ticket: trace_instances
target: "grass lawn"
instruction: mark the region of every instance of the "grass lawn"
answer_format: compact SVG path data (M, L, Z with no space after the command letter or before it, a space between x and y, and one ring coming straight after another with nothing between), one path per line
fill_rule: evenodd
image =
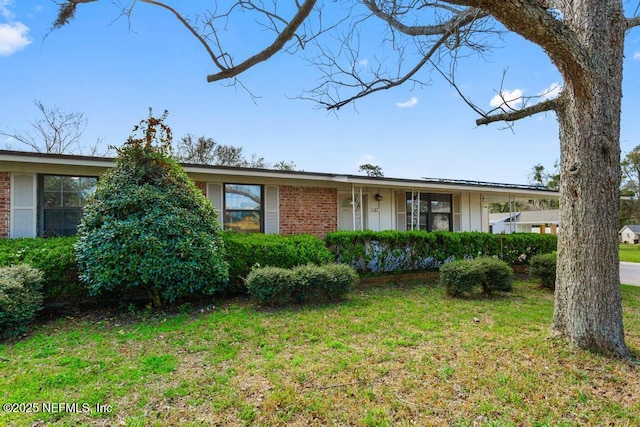
M619 252L621 261L630 262L635 262L640 263L640 245L624 244L620 244Z
M272 310L257 309L243 299L233 300L214 308L166 316L66 318L40 326L20 342L0 346L0 401L30 403L58 402L88 404L88 412L26 413L0 412L0 425L249 425L344 425L367 426L404 425L516 425L640 425L640 366L572 348L548 337L554 302L552 294L528 282L517 282L513 293L493 298L453 299L445 296L442 288L422 283L359 287L341 304ZM627 343L636 355L640 349L640 288L622 286ZM111 404L111 411L95 411L96 404Z

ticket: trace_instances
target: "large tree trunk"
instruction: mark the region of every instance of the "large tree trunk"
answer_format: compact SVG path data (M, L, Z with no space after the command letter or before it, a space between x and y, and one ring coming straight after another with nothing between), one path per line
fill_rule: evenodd
M560 216L561 228L558 245L558 261L553 332L578 346L597 351L624 356L628 355L623 332L617 235L620 179L620 120L623 47L625 26L620 1L606 0L576 0L562 2L565 22L574 29L591 59L581 71L563 69L563 64L557 64L565 79L564 98L557 112L560 128L561 155Z

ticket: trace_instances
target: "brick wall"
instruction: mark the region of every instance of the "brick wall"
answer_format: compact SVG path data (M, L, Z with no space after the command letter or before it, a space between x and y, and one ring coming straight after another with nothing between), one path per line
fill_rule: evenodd
M10 185L10 173L6 172L0 172L0 238L8 238L10 231L10 210L11 206L10 199L11 190Z
M206 197L206 186L207 186L206 182L199 181L195 181L195 184L198 189L200 189L204 196L205 195Z
M279 191L279 230L281 235L300 234L313 234L323 238L327 232L336 231L338 226L337 209L337 189L328 188L308 187L280 186Z

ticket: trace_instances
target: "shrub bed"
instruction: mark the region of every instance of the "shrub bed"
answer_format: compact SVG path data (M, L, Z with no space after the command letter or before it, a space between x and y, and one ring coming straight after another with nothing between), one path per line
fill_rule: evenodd
M459 260L450 262L442 266L440 270L440 283L445 287L447 295L456 296L464 294L472 294L480 289L484 294L489 295L496 291L510 291L512 287L511 283L513 275L513 271L509 265L505 262L496 258L486 257L481 257L473 260Z
M45 299L53 301L83 298L86 294L86 289L79 283L76 259L74 252L75 237L57 237L49 238L0 239L0 266L5 267L13 265L27 264L42 271L44 278L43 290Z
M325 302L338 300L348 293L352 284L356 281L358 276L352 268L343 264L328 264L320 266L309 264L288 269L273 267L264 267L254 268L247 277L246 284L249 292L260 305L276 306L294 303Z
M368 273L399 272L419 270L438 269L444 263L458 259L467 259L485 256L496 257L512 265L525 264L536 254L554 252L557 246L557 237L553 235L545 235L529 233L522 233L506 235L499 235L477 232L436 232L430 233L422 231L401 232L397 231L384 231L380 232L368 231L353 232L349 231L340 231L327 234L325 243L334 254L337 261L349 264L359 272Z
M27 265L17 265L10 267L0 268L0 338L8 338L18 335L27 331L30 324L42 308L43 297L41 291L43 280L43 272Z
M229 280L237 286L243 287L243 279L247 277L253 266L289 268L306 264L322 265L334 261L334 256L326 247L322 240L313 235L298 235L286 236L270 234L241 234L233 232L225 232L223 236L229 267Z
M557 255L555 252L550 254L540 254L533 257L530 264L530 277L539 280L542 286L543 287L551 290L555 290L556 275Z

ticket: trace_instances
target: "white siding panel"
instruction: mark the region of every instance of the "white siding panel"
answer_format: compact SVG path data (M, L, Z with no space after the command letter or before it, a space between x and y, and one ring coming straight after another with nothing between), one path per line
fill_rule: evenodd
M223 188L222 184L209 182L207 185L207 196L212 203L216 209L218 215L218 220L222 225L223 221Z
M279 188L276 186L266 186L265 191L265 216L264 225L266 234L279 234Z
M11 228L10 237L16 238L25 237L36 237L37 233L36 226L37 191L36 182L36 175L26 174L12 174L11 191Z

